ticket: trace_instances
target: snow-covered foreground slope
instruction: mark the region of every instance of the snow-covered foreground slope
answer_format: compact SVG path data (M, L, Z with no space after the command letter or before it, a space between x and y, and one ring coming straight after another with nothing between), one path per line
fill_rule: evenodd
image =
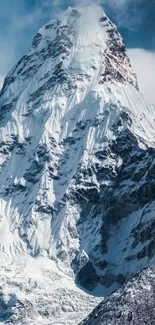
M63 283L63 292L69 297L76 296L88 303L88 309L91 308L91 301L74 287L74 281L86 289L103 296L120 286L124 281L150 262L154 263L155 241L154 243L155 178L155 108L144 100L143 96L139 93L136 77L129 62L122 39L116 28L109 20L100 7L93 6L80 9L68 9L60 19L53 20L42 28L34 38L32 48L18 63L6 77L0 99L0 248L4 268L11 264L11 284L7 281L8 294L15 294L17 285L25 279L25 286L29 286L29 282L36 281L38 286L42 286L47 272L39 271L41 275L37 275L39 256L45 256L41 263L49 265L49 274L43 293L37 289L38 296L28 289L28 297L36 307L40 295L48 302L46 295L54 295L57 303L59 299L59 282ZM24 265L23 269L31 269L32 262L36 279L30 275L23 276L20 264ZM51 314L45 313L46 323L56 324L56 320L51 320ZM66 289L65 281L70 281L75 289ZM79 316L80 307L78 311L73 313L73 324ZM56 273L50 268L51 263L56 266ZM21 292L25 298L26 290L23 286ZM63 273L62 280L59 281L59 272ZM57 322L62 314L58 312ZM64 317L62 323L67 324ZM15 273L19 273L19 280ZM58 271L58 282L56 277Z
M148 267L136 276L131 280L126 283L122 288L108 297L101 303L96 307L94 311L90 314L86 320L78 325L128 325L126 324L135 325L139 325L144 324L149 325L154 324L155 316L155 267Z
M0 323L4 324L29 325L75 325L87 315L96 305L99 300L83 292L77 288L70 277L67 277L58 270L53 262L41 257L34 259L27 256L23 256L12 260L9 257L6 261L3 257L1 263L1 271L0 280L2 292L0 296Z

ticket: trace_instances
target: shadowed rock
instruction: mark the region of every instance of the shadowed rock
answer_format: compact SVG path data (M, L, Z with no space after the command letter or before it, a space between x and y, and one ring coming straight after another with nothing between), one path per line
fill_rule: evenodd
M97 306L93 312L82 322L78 325L128 325L126 324L135 325L143 325L141 324L149 325L153 325L155 318L155 267L148 267L128 282L119 290L103 300L103 302Z

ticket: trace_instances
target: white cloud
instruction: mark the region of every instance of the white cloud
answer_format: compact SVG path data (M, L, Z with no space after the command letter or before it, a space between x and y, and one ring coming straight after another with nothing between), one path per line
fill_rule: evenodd
M105 4L111 6L111 7L114 6L118 7L123 6L132 1L134 0L72 0L68 1L73 6L80 6L78 5L82 6L94 4L99 5L103 5ZM55 3L60 2L62 1L60 0L54 0Z
M143 2L146 0L101 0L101 2L105 8L110 8L113 13L113 15L115 18L116 23L118 27L122 27L132 31L136 30L138 25L140 25L143 19L145 13L143 9Z
M132 65L134 69L137 74L140 91L142 92L147 100L153 102L151 103L155 104L155 52L152 52L137 48L138 49L128 49L128 54L130 58Z
M60 11L69 6L74 7L84 6L89 5L101 5L105 10L106 11L110 9L112 12L118 27L123 27L131 31L135 30L137 27L142 21L144 15L142 3L146 0L91 0L69 0L65 1L61 0L40 0L42 4L43 7L47 7L52 10L51 11L52 14L56 14ZM138 10L138 16L137 13L137 5L141 4L140 5L141 10Z
M52 10L57 8L71 6L76 7L80 6L93 5L106 5L110 7L117 8L123 7L130 3L134 1L135 0L69 0L65 2L66 1L58 0L41 0L42 6L52 7ZM137 1L141 1L143 0L139 0Z

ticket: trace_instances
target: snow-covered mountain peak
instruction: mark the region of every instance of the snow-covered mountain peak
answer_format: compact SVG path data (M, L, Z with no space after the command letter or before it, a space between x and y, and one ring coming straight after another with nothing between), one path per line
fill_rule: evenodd
M99 7L88 8L68 9L61 18L49 22L35 35L31 49L17 64L6 77L0 98L0 252L9 258L10 263L19 257L32 260L43 255L48 265L50 258L56 267L66 276L74 279L88 290L92 290L99 285L106 294L117 287L127 278L153 259L154 241L150 240L153 232L154 189L154 178L155 116L155 107L146 102L138 90L137 80L131 66L121 37L116 28ZM146 233L148 237L145 244L144 238ZM137 235L140 230L141 236Z
M10 89L9 94L15 94L16 87L18 93L24 89L29 82L30 84L31 92L35 92L45 81L49 82L49 75L54 74L55 78L52 84L56 86L61 83L63 92L70 94L78 90L82 99L90 89L95 88L107 81L133 84L137 88L137 81L136 76L133 71L126 53L122 38L118 32L116 27L107 17L101 7L97 6L89 6L81 8L70 8L66 10L60 19L53 20L40 29L38 33L34 36L32 47L26 56L24 56L6 78L2 92L5 93L6 85Z
M61 26L67 24L74 28L76 35L77 35L76 44L75 46L80 49L82 47L92 46L94 45L102 47L103 47L104 50L106 46L106 32L101 23L101 19L106 19L106 17L104 13L100 7L94 6L89 6L81 8L78 9L74 9L70 8L64 15L61 22Z
M127 81L133 84L137 87L137 81L130 64L128 57L126 56L125 49L122 39L116 28L107 17L101 7L93 5L95 6L89 6L78 8L69 8L65 11L60 20L52 21L51 24L47 24L44 28L40 30L40 39L37 33L37 43L39 39L41 48L43 46L41 39L45 40L54 39L54 43L58 39L64 49L60 53L59 59L63 64L64 68L70 69L73 75L80 73L87 74L91 80L91 86L104 80L113 79L121 80L123 82ZM113 69L115 69L115 73L111 74ZM36 42L36 38L35 36L34 43Z
M93 45L94 44L98 44L98 42L101 47L103 46L104 38L100 40L100 44L98 41L98 37L101 33L100 37L104 35L105 31L101 22L106 21L105 27L107 26L107 22L110 22L108 18L105 14L101 7L93 5L84 7L73 8L69 7L57 20L55 19L53 20L38 31L42 34L47 34L47 29L54 24L54 29L56 29L56 25L59 28L63 28L67 26L74 30L75 35L76 33L76 37L75 44L77 40L80 37L83 43L81 45L80 42L79 40L79 45L86 46L89 44Z

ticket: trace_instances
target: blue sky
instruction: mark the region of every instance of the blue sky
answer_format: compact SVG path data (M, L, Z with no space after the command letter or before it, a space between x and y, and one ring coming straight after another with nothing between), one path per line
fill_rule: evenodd
M130 58L137 73L141 90L149 100L155 102L155 92L154 88L155 82L155 6L155 0L87 0L5 0L0 0L0 42L1 46L0 57L0 83L2 83L4 77L7 73L23 54L27 52L30 47L33 37L39 28L52 18L56 16L62 11L69 6L85 5L93 3L102 5L104 9L113 22L115 22L124 39Z

